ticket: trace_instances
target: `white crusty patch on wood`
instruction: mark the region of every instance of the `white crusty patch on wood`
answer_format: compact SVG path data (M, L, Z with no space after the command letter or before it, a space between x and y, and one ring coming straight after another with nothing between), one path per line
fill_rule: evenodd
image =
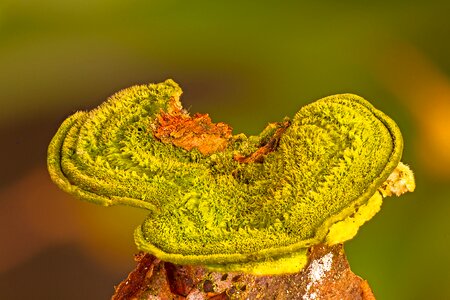
M307 286L305 295L303 295L303 300L312 300L317 299L317 292L311 292L312 287L322 281L322 279L331 269L333 261L333 253L328 253L322 257L311 262L307 269L308 277L310 281Z

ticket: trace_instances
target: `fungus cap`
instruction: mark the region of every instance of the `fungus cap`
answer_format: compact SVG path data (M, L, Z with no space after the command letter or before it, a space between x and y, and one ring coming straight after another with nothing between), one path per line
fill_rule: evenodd
M395 122L362 98L351 93L326 97L305 106L290 120L269 124L259 136L231 135L231 128L224 123L213 124L207 115L190 115L183 109L179 99L182 91L174 81L168 80L162 83L136 86L118 92L97 108L88 112L78 112L65 120L50 143L48 151L48 168L52 179L60 188L83 200L106 206L121 204L134 206L150 210L147 219L135 230L135 240L138 248L172 263L205 265L216 270L234 270L263 274L295 272L301 269L306 262L306 249L312 245L324 242L339 243L353 237L360 226L379 210L382 200L379 189L400 162L403 144L401 134Z

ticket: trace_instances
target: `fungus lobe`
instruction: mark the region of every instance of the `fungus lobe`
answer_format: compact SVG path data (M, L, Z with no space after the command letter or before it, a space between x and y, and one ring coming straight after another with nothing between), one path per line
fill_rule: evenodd
M139 249L153 254L160 259L177 264L196 264L222 271L240 271L258 274L274 274L296 272L305 265L307 247L324 242L331 244L340 243L354 236L359 227L379 210L384 195L396 194L402 181L398 176L413 176L408 167L389 180L396 183L395 189L386 181L400 163L403 144L401 133L394 121L358 95L344 94L327 97L302 107L294 117L278 123L270 123L259 136L231 135L231 128L223 123L212 123L208 115L195 114L192 118L182 107L180 100L181 90L175 82L168 80L163 83L135 86L119 92L90 112L78 112L64 121L48 147L48 168L53 181L61 188L83 200L106 206L119 204L135 206L150 210L148 217L135 231L135 240Z

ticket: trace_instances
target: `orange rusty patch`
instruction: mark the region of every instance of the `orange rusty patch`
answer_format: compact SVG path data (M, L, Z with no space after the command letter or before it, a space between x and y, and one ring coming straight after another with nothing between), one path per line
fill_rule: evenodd
M170 143L189 151L193 149L198 149L203 155L207 155L224 150L227 145L229 140L232 136L232 128L228 125L224 123L212 123L208 114L196 114L192 117L178 108L171 105L169 113L161 112L158 116L156 129L152 132L156 138L165 143Z

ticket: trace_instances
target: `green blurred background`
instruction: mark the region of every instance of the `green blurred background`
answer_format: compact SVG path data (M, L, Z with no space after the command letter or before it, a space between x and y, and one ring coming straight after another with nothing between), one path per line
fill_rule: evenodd
M416 174L417 188L414 193L386 200L381 212L361 229L357 237L345 245L352 270L369 281L378 299L450 299L450 20L450 2L414 1L381 1L370 3L363 1L317 1L303 4L298 1L225 1L117 1L1 0L0 5L0 138L1 146L0 205L0 299L109 299L115 285L134 267L132 230L145 218L145 211L129 208L103 208L76 200L60 191L51 182L46 170L46 147L62 120L77 110L91 109L120 89L139 83L158 82L171 77L183 87L183 103L192 112L208 112L214 121L228 122L238 132L256 134L270 121L280 121L285 115L292 116L302 105L327 95L349 92L361 95L392 117L401 127L405 139L404 162L411 165Z

